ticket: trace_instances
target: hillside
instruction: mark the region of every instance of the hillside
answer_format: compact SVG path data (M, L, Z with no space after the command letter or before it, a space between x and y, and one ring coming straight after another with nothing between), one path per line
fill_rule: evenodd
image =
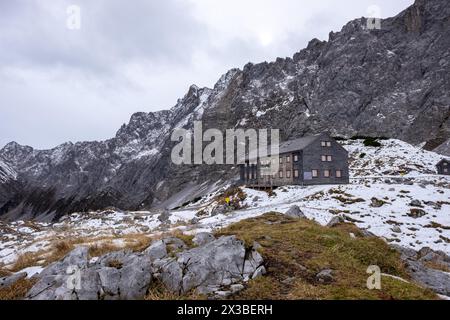
M435 175L432 167L440 155L414 146L399 140L379 140L380 147L365 146L364 140L344 140L340 142L350 153L351 184L336 186L290 186L275 189L271 192L243 188L222 188L174 210L124 211L113 209L71 214L54 223L31 221L0 222L0 266L5 270L19 271L24 270L32 274L41 272L43 267L67 254L68 250L82 246L89 246L97 254L129 248L139 251L154 239L174 235L190 243L193 236L208 232L218 235L237 235L248 244L257 241L263 246L270 245L262 253L271 264L281 259L289 259L280 265L272 265L267 277L250 283L239 298L352 298L375 299L432 298L429 292L419 291L413 285L405 287L393 278L387 279L387 291L371 292L365 290L344 275L350 272L347 265L338 265L339 257L330 253L320 257L321 266L341 270L337 273L342 277L334 287L316 287L309 273L303 274L300 267L291 265L292 256L276 256L280 245L288 247L292 244L296 249L282 248L293 254L307 245L314 245L317 234L306 234L302 237L294 236L298 243L292 241L293 233L285 233L279 228L310 229L336 238L332 246L361 250L366 245L376 245L363 262L368 263L379 258L374 252L384 252L388 244L394 248L401 248L402 261L423 271L415 274L396 267L388 274L408 279L413 276L412 283L419 281L422 286L429 286L441 294L450 295L450 276L441 270L448 271L446 264L450 262L450 234L450 177ZM307 218L292 224L283 222L275 227L262 222L289 219L286 215L292 215L292 209L295 217ZM378 237L361 248L352 246L354 238L371 238ZM426 269L417 266L416 258L409 260L411 255L419 257L426 256ZM280 242L261 239L261 233L271 234L272 238L289 237ZM285 214L284 218L262 217L266 212L277 212ZM153 298L175 297L159 288ZM284 277L291 271L298 277L286 285ZM331 220L342 231L330 231L325 227ZM317 271L313 260L305 261L310 272ZM394 254L388 262L396 264L398 257ZM231 197L230 205L225 204L225 197ZM358 270L360 275L362 280L365 270ZM354 263L361 264L359 254ZM325 244L319 250L328 250ZM443 260L434 261L443 254ZM338 253L346 255L347 251Z
M139 210L157 207L172 207L219 189L234 179L237 170L224 166L176 166L170 162L170 154L173 144L170 140L170 134L176 127L191 128L194 120L202 120L204 128L278 128L282 129L282 138L287 139L328 131L337 136L351 137L357 135L384 136L423 146L427 150L436 149L448 155L450 107L449 23L450 9L446 0L417 0L414 5L394 17L382 20L382 30L367 30L365 18L354 20L345 25L340 32L331 32L328 41L312 40L307 47L288 58L256 64L249 63L242 69L232 69L220 78L214 88L200 88L193 85L171 110L149 113L137 113L117 132L116 136L106 141L66 143L50 150L38 150L12 142L0 150L0 156L18 173L18 177L25 189L13 193L7 206L0 207L0 214L8 214L9 219L38 217L50 221L75 211L99 210L111 206L126 210Z

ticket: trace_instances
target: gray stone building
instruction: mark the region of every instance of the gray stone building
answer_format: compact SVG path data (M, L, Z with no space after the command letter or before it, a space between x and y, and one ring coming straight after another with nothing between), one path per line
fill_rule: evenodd
M445 175L450 175L450 160L448 159L442 159L436 166L438 174Z
M310 185L333 184L349 184L349 176L348 152L334 139L328 134L320 134L318 135L305 137L298 139L284 142L280 144L279 159L279 169L277 173L268 174L261 169L269 166L271 161L277 161L274 159L270 160L257 158L257 164L250 164L249 160L245 165L240 165L240 177L241 183L251 187L271 187L289 185Z

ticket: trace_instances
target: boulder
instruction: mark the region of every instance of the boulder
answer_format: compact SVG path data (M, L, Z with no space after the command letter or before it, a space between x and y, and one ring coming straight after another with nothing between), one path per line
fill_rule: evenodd
M327 269L320 271L316 276L316 281L317 281L322 284L328 284L334 281L333 270L329 269Z
M411 206L418 207L422 207L422 202L419 200L415 200L411 201L409 205Z
M235 294L245 289L244 285L240 284L235 284L230 286L230 291L231 289L232 294Z
M211 233L203 232L202 232L195 235L192 241L195 245L200 246L206 244L215 240L215 238Z
M165 210L163 210L158 216L158 220L162 223L166 223L170 222L170 218L171 214L169 211Z
M284 214L286 215L293 218L300 218L305 219L306 217L299 207L296 205L292 206L291 206L287 212Z
M410 212L406 214L410 217L415 218L415 219L420 218L428 214L427 213L427 212L421 209L415 208L414 209L410 209Z
M199 223L200 221L201 220L197 217L195 217L191 219L190 222L191 224L195 225Z
M162 240L164 244L172 250L176 251L181 250L187 248L187 245L181 239L174 237L170 237Z
M430 248L424 248L417 252L415 250L394 245L394 248L401 253L401 260L406 264L406 270L412 279L413 280L423 286L430 289L439 294L447 296L450 296L450 274L444 271L430 268L426 263L427 262L432 261L445 267L450 268L450 257L443 252L438 251L434 251Z
M371 200L371 202L370 206L376 208L382 207L382 206L387 203L386 202L377 198L373 197Z
M209 294L220 290L221 287L228 286L250 279L261 265L263 261L261 256L254 250L247 253L244 244L234 236L225 236L192 249L178 253L176 258L171 258L158 261L155 265L160 276L160 280L173 292L180 293L185 293L194 289L201 294Z
M136 300L144 298L152 279L152 270L150 257L143 254L139 254L128 251L121 251L107 254L101 257L91 266L88 261L88 247L79 247L72 251L62 260L51 265L42 271L38 277L38 281L27 294L27 299L38 300L117 300L128 299Z
M340 216L336 216L334 217L330 220L326 226L332 228L341 223L344 223L345 222L344 218L343 218Z
M217 206L213 208L211 212L211 216L216 216L220 214L224 214L230 211L227 205L217 205Z
M166 245L162 240L160 240L153 242L143 253L151 259L149 260L155 261L153 260L161 259L167 256L167 252Z

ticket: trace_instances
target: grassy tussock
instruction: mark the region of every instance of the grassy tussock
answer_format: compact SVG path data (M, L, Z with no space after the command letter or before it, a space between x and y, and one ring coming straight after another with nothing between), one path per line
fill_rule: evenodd
M179 295L170 291L161 282L157 281L152 283L152 285L149 289L147 294L144 300L162 300L166 301L171 300L204 300L207 298L192 291L184 295Z
M355 226L348 224L343 224L335 228L326 228L306 219L294 219L275 213L270 213L261 217L242 221L218 232L216 236L227 235L236 235L248 244L256 241L262 245L260 251L266 262L268 274L261 278L250 282L247 287L237 298L244 299L435 299L436 295L413 284L409 284L390 278L382 277L382 290L369 290L366 286L368 275L366 271L369 265L376 265L380 267L382 272L408 279L406 272L397 252L389 247L385 242L377 238L351 238L349 232L353 233L358 237L362 236L360 230ZM328 268L334 270L334 282L327 285L319 283L315 280L315 275L322 270Z
M27 293L33 286L36 282L38 280L22 279L21 279L8 288L0 289L0 300L20 300L24 299Z

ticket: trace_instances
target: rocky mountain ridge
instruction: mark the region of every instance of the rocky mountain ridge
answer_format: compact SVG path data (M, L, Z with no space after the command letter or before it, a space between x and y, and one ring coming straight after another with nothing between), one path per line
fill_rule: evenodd
M331 32L328 41L312 40L307 47L290 58L280 59L270 63L248 64L242 69L233 69L226 73L212 89L191 86L188 92L171 110L134 114L128 124L122 126L113 139L97 142L66 143L50 150L38 150L12 142L0 150L0 157L18 173L18 179L21 183L20 190L8 188L8 197L0 200L0 213L10 218L39 216L52 220L71 212L101 209L110 206L131 210L160 206L165 207L194 198L221 185L232 182L237 171L225 166L176 166L170 162L170 153L174 143L170 141L170 135L174 128L191 128L194 120L202 120L204 128L280 128L283 139L296 138L304 135L328 131L335 135L348 137L356 135L386 136L417 144L423 144L426 149L449 153L450 129L450 41L447 34L450 29L450 8L445 0L417 0L413 5L395 17L383 20L381 30L368 30L365 17L347 23L339 33Z

